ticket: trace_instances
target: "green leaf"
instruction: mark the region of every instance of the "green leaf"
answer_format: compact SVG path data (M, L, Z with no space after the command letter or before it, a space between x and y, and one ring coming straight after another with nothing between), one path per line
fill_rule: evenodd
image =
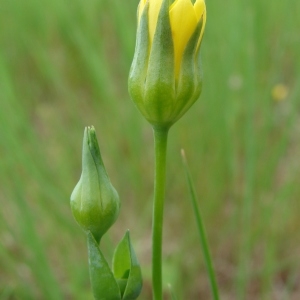
M141 269L131 243L130 238L129 231L127 231L115 250L113 261L113 271L118 283L121 290L122 300L131 300L136 299L139 295L141 291L142 287L142 278ZM124 287L124 280L128 281Z
M169 288L171 296L171 299L174 300L178 300L178 299L175 293L174 292L173 288L169 283Z
M191 175L188 166L184 150L182 150L181 153L185 171L190 194L191 202L197 225L198 232L201 245L208 275L211 287L212 296L214 300L219 300L219 293L215 274L211 258L207 239L203 222L198 205L198 203Z
M118 285L111 270L110 270L109 266L102 253L98 246L98 244L90 231L87 234L89 263L90 277L94 298L97 300L121 300L120 290Z

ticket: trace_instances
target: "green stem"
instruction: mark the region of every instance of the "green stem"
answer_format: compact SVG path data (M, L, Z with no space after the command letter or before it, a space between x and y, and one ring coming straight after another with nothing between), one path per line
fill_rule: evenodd
M163 224L163 217L164 205L165 191L166 169L166 153L167 145L168 129L164 128L154 128L155 157L155 171L154 194L153 212L152 235L152 272L153 294L153 300L162 300L163 295L162 292L162 246Z

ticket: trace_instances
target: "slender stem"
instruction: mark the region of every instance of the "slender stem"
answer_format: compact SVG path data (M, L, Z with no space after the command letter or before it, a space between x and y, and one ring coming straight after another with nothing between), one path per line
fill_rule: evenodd
M154 128L155 157L155 171L154 194L153 212L152 235L152 271L153 293L153 300L162 300L162 247L163 225L163 217L164 205L165 191L166 169L166 153L167 145L168 129Z

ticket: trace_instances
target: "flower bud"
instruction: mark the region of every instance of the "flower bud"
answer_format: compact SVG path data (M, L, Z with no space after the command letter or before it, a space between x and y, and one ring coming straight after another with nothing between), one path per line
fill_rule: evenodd
M115 221L118 215L120 206L120 202L118 194L112 185L105 169L101 156L94 127L87 127L84 132L82 156L82 173L79 181L75 187L72 193L70 202L73 215L78 223L86 232L90 231L93 235L95 239L99 242L104 233L110 228Z
M171 5L169 0L140 0L138 11L138 25L135 52L129 76L129 92L136 105L147 120L155 127L169 127L183 115L199 97L202 89L202 78L200 64L200 46L205 26L206 18L206 9L204 0L196 0L194 4L189 0L175 0Z

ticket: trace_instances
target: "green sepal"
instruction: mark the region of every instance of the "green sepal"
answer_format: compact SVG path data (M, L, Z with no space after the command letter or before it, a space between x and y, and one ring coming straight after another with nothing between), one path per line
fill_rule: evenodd
M187 45L183 54L180 70L179 77L176 90L177 95L176 98L176 103L174 111L174 122L181 118L200 96L202 89L202 69L199 63L199 59L200 59L198 43L203 24L203 18L198 22L198 23L196 28Z
M145 95L144 104L148 115L147 119L152 125L162 127L169 127L172 120L170 120L175 99L175 77L174 54L174 48L171 28L169 16L169 0L163 0L160 11L158 16L156 28L151 48L145 87Z
M81 176L71 195L70 204L74 218L84 231L89 232L90 230L98 243L104 234L113 224L116 220L120 209L120 200L117 192L111 183L103 163L94 127L86 127L84 133L82 153L82 171Z
M139 295L141 291L142 287L142 278L141 269L139 264L135 253L130 240L130 236L129 231L127 231L115 250L113 258L113 269L114 275L119 285L121 292L122 300L132 300L136 299ZM127 285L124 287L125 280Z
M92 233L88 232L87 234L88 250L89 263L90 279L93 293L95 300L121 300L121 296L119 287L110 268L101 251Z
M139 24L137 30L136 43L133 61L130 69L128 83L128 89L132 99L139 109L143 115L147 118L147 113L144 106L144 87L146 79L147 73L150 43L149 38L148 12L149 8L149 3L147 2L143 10Z

